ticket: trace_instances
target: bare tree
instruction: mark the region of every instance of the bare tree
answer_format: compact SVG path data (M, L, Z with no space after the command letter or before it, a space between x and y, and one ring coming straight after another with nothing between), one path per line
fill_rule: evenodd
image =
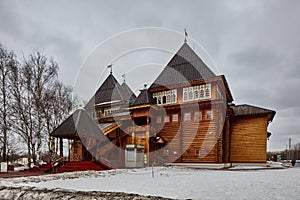
M11 121L10 116L11 112L10 105L11 101L10 100L11 96L10 91L10 81L9 83L11 68L16 65L17 65L17 62L15 58L15 54L12 52L8 52L7 49L0 44L0 80L1 84L0 95L0 105L1 103L0 112L0 138L2 154L2 159L3 161L7 161L8 148L8 142L9 134L8 134L11 128Z
M34 158L35 146L33 130L34 126L32 116L33 116L32 105L32 98L26 90L26 83L24 83L22 68L18 66L14 66L12 69L11 84L12 90L12 111L13 109L12 119L14 122L14 126L13 126L15 133L19 135L26 144L27 148L27 154L29 162Z
M55 143L50 134L69 114L75 104L72 98L72 89L66 86L58 80L57 73L58 69L58 65L52 58L48 59L45 55L39 52L34 52L24 59L23 64L20 65L11 51L10 53L0 44L0 82L1 86L0 95L0 101L1 105L0 110L0 154L6 161L8 151L13 152L17 151L8 143L8 136L11 135L13 140L15 134L25 142L27 150L28 160L37 163L44 147L47 146L49 152L57 153L55 149Z
M294 159L298 159L296 160L300 159L300 143L296 143L295 145L294 143L293 154Z
M45 108L44 104L47 100L45 97L47 89L51 87L51 84L56 81L57 75L58 65L53 59L49 59L44 55L40 52L36 52L29 55L28 59L24 59L23 74L27 92L32 100L33 119L34 127L33 125L34 131L34 138L36 146L35 150L36 156L34 159L40 160L39 159L41 153L42 141L42 137L47 137L43 133L44 127L45 125L43 117L43 113Z
M52 153L57 154L57 148L54 147L56 147L54 138L50 135L53 130L67 117L72 110L72 109L74 105L75 107L76 103L72 98L72 88L70 87L65 86L62 82L56 81L53 85L53 87L49 88L48 89L45 94L44 107L44 117L46 125L48 146L48 150L52 155Z

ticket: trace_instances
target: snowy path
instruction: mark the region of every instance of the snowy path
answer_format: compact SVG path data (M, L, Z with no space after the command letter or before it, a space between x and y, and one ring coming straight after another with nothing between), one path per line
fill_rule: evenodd
M13 183L9 183L10 180L2 180L0 184L11 184L19 186L27 186L43 188L61 188L82 191L104 191L134 193L144 195L150 195L166 197L178 199L266 199L300 199L300 178L300 168L294 168L278 170L231 171L211 170L197 170L174 168L154 168L154 178L152 178L150 167L145 169L131 170L119 170L107 172L102 172L98 177L96 176L68 179L65 174L64 179L36 182L18 182L17 178Z

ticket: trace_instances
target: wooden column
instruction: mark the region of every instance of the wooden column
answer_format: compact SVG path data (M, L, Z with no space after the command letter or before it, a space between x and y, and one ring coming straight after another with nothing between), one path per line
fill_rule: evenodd
M63 156L63 138L60 138L60 158L64 157Z
M150 143L149 145L150 141L150 137L149 139L150 135L150 129L149 125L150 127L149 122L150 124L149 116L147 116L147 121L146 126L149 127L147 131L146 129L145 138L146 141L145 142L146 147L145 145L145 152L147 156L147 165L149 168L150 164L150 155L149 157L150 153L149 155L150 149Z

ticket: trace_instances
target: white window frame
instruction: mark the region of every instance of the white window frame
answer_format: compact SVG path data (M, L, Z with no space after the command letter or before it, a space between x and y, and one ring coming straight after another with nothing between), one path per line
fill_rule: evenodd
M191 121L191 113L184 113L184 121L187 122Z
M195 112L194 113L194 121L201 121L202 119L202 112L201 111L197 111ZM199 114L199 118L197 119L196 115Z
M199 90L199 86L195 86L194 89L194 94L193 92L194 98L194 100L198 100L200 95ZM197 91L197 96L195 95L196 93Z
M193 101L194 99L194 92L193 87L189 87L188 90L188 101Z
M200 85L199 94L199 99L204 99L205 97L205 85L201 84L203 85ZM201 96L201 92L203 95L204 96Z
M187 102L188 100L188 88L183 88L183 102Z
M178 102L177 101L177 90L175 89L173 90L163 91L161 92L153 93L153 98L156 98L156 102L154 102L158 105L170 104ZM165 96L166 101L164 103L163 100ZM175 96L175 97L172 96L176 95Z
M167 94L166 99L167 97L166 102L168 104L170 104L172 101L172 92L171 91L167 91L167 92L166 96Z
M172 122L178 122L179 118L178 114L173 114L172 117Z
M170 122L170 117L168 115L164 117L164 122Z
M171 102L173 103L177 103L177 90L175 89L171 91L172 95L171 96ZM174 97L175 95L175 99Z
M206 110L206 119L208 120L212 120L213 118L213 111L212 110L208 110L207 112ZM209 116L210 116L210 117L209 118Z
M207 99L211 98L211 84L206 84L205 87L205 98ZM208 94L207 92L208 90Z

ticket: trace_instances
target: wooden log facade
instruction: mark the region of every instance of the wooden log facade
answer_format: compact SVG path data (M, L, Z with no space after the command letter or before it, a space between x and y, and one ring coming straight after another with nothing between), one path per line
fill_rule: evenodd
M97 141L87 147L86 141L90 137L78 137L78 131L61 127L71 127L63 125L55 130L52 135L56 137L73 139L69 157L73 161L88 159L94 159L105 160L115 167L136 166L141 166L141 163L134 165L130 162L142 162L144 166L160 165L168 163L259 163L266 162L267 129L269 124L275 116L275 111L249 105L234 105L230 90L224 75L218 76L214 74L185 42L165 68L149 88L145 87L136 97L125 82L121 86L111 73L84 109L89 113L90 120L96 122L100 128L99 138L89 139Z

